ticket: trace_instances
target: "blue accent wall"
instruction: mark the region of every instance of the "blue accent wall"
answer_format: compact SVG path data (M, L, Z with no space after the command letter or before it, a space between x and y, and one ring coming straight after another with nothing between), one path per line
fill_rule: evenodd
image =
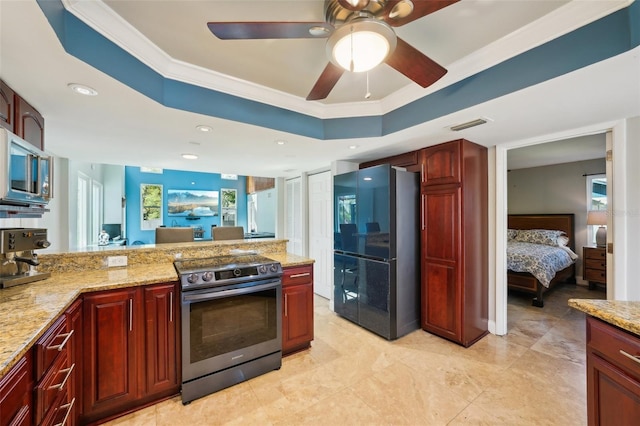
M158 184L163 186L163 226L201 226L205 232L204 238L211 238L211 225L220 226L221 219L220 212L215 217L202 217L196 220L188 220L184 217L168 216L167 195L167 190L186 190L219 191L223 189L237 189L237 225L246 227L247 217L246 176L238 176L238 180L230 180L222 179L221 175L216 173L209 173L182 171L165 169L161 174L141 172L139 167L125 166L125 175L126 219L126 236L130 245L137 240L145 244L155 244L155 230L141 230L140 189L140 184Z
M68 53L102 71L144 95L166 106L324 140L384 136L478 104L568 73L626 52L640 45L640 2L636 1L627 7L458 82L385 114L376 116L321 119L297 112L163 77L66 11L59 0L37 0L45 16Z

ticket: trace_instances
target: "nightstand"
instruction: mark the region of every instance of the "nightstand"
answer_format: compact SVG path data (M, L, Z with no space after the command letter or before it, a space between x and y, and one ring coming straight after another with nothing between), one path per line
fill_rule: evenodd
M598 283L601 284L606 285L606 251L604 247L583 247L583 279L589 282L589 289L594 289Z

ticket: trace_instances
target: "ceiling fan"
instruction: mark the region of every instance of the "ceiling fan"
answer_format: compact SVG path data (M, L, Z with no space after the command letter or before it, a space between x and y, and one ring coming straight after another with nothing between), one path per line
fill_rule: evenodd
M428 87L446 74L447 70L398 37L391 27L398 27L430 14L459 1L452 0L325 0L325 22L209 22L208 27L215 36L223 40L262 39L327 38L327 54L330 60L305 100L319 100L327 97L345 71L358 72L368 71L383 62L423 87Z

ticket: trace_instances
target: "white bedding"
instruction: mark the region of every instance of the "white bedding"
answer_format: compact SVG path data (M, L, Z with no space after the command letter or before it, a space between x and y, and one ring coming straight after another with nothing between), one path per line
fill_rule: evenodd
M511 240L507 241L507 269L516 272L526 272L530 273L535 277L547 288L558 271L562 270L574 263L577 256L567 247L562 247Z

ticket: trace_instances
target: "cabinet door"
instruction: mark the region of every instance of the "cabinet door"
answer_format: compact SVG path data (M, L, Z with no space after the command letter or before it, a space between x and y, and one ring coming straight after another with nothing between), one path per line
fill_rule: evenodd
M145 361L146 367L146 385L145 394L150 395L160 394L164 392L177 393L179 385L178 377L176 328L177 324L176 312L177 300L175 283L163 284L144 287L145 315L146 357Z
M307 347L313 338L313 289L311 284L305 284L301 285L289 286L283 289L283 354L303 347Z
M69 327L69 332L72 332L68 345L68 352L70 360L69 365L75 365L68 388L69 398L72 402L71 409L68 419L68 425L74 425L78 424L79 419L82 407L82 369L83 347L82 341L83 333L82 299L78 299L69 307L65 313Z
M44 150L44 118L39 112L23 99L16 95L16 116L15 133L22 138L40 149Z
M460 159L460 141L455 141L446 143L423 149L421 152L421 162L422 166L421 175L421 181L422 185L429 185L452 184L461 182Z
M462 291L459 276L460 238L460 190L459 186L453 186L422 192L423 233L422 238L422 329L455 341L460 341L462 333Z
M636 379L627 375L621 370L593 353L588 352L587 356L588 422L589 426L613 426L637 424L640 414L640 382Z
M17 425L31 425L33 413L32 400L32 390L33 384L32 380L33 368L30 353L29 351L25 356L18 361L7 374L0 379L0 426Z
M285 354L309 347L310 343L314 337L313 308L313 265L305 265L303 266L284 268L283 273L282 285L283 287L283 318L282 325L283 329L282 338L283 354Z
M84 400L83 419L89 422L123 410L130 403L138 398L138 380L136 374L138 370L137 352L137 340L140 327L136 325L140 310L138 306L139 300L136 289L123 289L87 295L84 300L84 325L83 394Z
M0 126L7 128L10 131L15 133L15 123L14 114L15 110L14 103L14 92L7 84L0 80Z

